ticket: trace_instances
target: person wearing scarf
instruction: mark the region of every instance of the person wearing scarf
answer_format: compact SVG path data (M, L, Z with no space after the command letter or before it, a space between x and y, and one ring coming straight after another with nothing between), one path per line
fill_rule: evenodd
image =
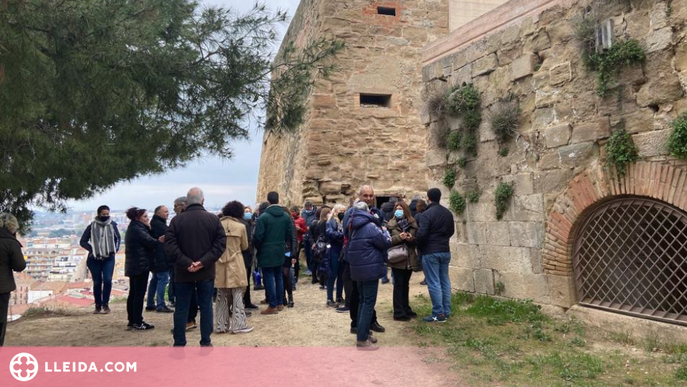
M388 230L391 235L393 246L406 245L408 256L404 261L386 264L391 267L394 280L393 291L393 319L399 321L408 321L412 318L418 316L412 310L409 304L409 282L412 275L413 271L420 271L420 266L417 257L415 242L415 238L418 228L417 222L413 217L408 205L402 201L398 201L395 205L393 217L387 224Z
M97 215L93 222L87 227L82 236L80 242L80 246L88 251L87 266L91 274L94 288L93 291L95 302L95 307L94 314L98 314L102 313L106 314L110 313L109 302L112 285L112 279L115 266L115 256L120 247L121 237L116 223L110 217L110 207L103 205L97 208Z

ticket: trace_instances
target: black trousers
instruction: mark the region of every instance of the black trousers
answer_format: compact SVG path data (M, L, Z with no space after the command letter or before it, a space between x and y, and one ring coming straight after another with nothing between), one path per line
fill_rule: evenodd
M129 294L127 298L127 308L128 322L131 324L141 324L143 321L143 311L146 289L147 288L149 272L147 272L138 275L130 276Z
M9 306L9 302L11 293L4 293L0 295L0 347L4 346L4 341L6 333L8 312Z
M251 288L250 283L252 272L251 270L252 266L252 262L245 262L245 259L244 262L246 269L248 285L244 293L243 299L244 305L245 306L251 305L252 304L251 300L250 289Z
M352 281L350 273L350 266L346 264L343 271L344 287L346 286L346 282L350 282L351 292L347 295L346 299L347 303L350 297L349 315L351 320L351 328L357 328L358 316L358 310L360 302L360 295L356 281ZM370 321L371 325L377 322L376 310L373 310L372 320Z
M342 263L343 267L344 276L343 277L343 282L345 298L345 306L349 308L351 307L351 297L353 289L353 282L350 277L350 274L346 279L346 270L350 270L348 266L348 262L344 260Z
M392 274L394 279L393 294L393 314L394 318L403 318L412 314L412 311L409 305L409 284L412 274L412 270L400 269L392 268Z

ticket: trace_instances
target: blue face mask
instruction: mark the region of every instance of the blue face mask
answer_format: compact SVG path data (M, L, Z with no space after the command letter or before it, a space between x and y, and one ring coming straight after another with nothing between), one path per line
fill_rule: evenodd
M252 218L252 213L248 212L245 212L244 215L244 219L247 220L251 220Z
M402 218L404 214L403 210L396 210L394 213L395 217L398 218Z

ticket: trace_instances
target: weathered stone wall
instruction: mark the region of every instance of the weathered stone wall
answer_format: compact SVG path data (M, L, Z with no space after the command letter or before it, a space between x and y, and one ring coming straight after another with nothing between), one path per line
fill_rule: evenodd
M449 17L449 28L452 31L473 20L496 7L507 2L509 0L473 0L469 1L461 0L450 0L449 7L450 16Z
M417 0L376 2L367 0L329 1L320 0L304 0L300 6L287 39L294 39L302 45L310 37L325 36L343 40L347 47L335 58L340 69L328 80L319 82L309 95L309 112L305 124L295 134L266 134L264 138L257 198L262 201L269 190L276 190L286 196L284 202L300 204L305 200L347 203L359 185L371 183L379 196L391 194L411 195L427 190L427 172L424 161L426 151L424 127L420 121L421 93L421 57L423 46L448 32L448 0ZM360 106L360 93L392 95L389 107ZM397 16L381 15L376 11L378 6L393 8Z
M470 36L470 30L461 28L425 48L423 78L426 87L443 90L457 84L472 83L481 92L484 120L478 131L478 152L476 157L432 147L425 158L430 171L429 186L442 187L447 202L449 190L440 182L447 168L455 168L459 176L454 189L462 193L478 187L482 194L478 203L468 203L465 213L457 219L457 235L454 241L451 272L454 288L493 295L501 282L504 296L532 299L540 303L567 308L577 302L571 270L571 246L575 230L588 211L609 197L628 194L659 198L687 211L687 170L682 162L668 157L665 146L670 121L687 109L687 46L686 42L687 0L647 0L617 1L605 11L613 21L615 40L637 39L647 54L645 63L622 69L612 89L604 99L596 95L596 73L589 73L584 67L580 47L574 36L575 19L591 1L513 0L491 13L499 16L500 28L479 36ZM604 166L603 147L612 131L623 127L631 134L643 160L631 166L625 178L619 182ZM500 102L512 94L518 101L523 115L516 137L500 145L491 131L489 115ZM496 220L494 190L500 181L514 182L515 192L508 211L500 222ZM460 121L425 115L423 119L431 143L433 134L458 129ZM457 167L457 160L465 155L469 159L464 169ZM506 157L498 156L498 149L508 147L510 151ZM488 15L469 24L490 21Z

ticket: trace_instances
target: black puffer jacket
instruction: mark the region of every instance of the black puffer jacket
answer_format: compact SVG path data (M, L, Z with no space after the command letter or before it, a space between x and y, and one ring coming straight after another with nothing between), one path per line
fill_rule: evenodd
M437 253L450 252L449 240L455 232L455 224L452 212L438 203L431 203L423 213L421 217L417 220L419 224L419 229L416 235L416 241L423 255Z
M148 273L154 265L154 259L153 259L155 248L160 244L156 239L151 236L151 231L146 225L139 221L132 221L126 231L125 240L126 257L125 262L125 275L129 277Z
M157 273L160 272L168 272L172 267L171 261L164 252L164 246L160 243L155 247L154 256L154 266L152 271ZM151 225L151 234L155 240L161 236L165 235L167 228L166 220L156 215L154 215L150 223Z
M15 236L4 228L0 228L0 294L10 293L16 289L16 286L12 271L21 272L26 268L26 263L21 248L22 246Z

